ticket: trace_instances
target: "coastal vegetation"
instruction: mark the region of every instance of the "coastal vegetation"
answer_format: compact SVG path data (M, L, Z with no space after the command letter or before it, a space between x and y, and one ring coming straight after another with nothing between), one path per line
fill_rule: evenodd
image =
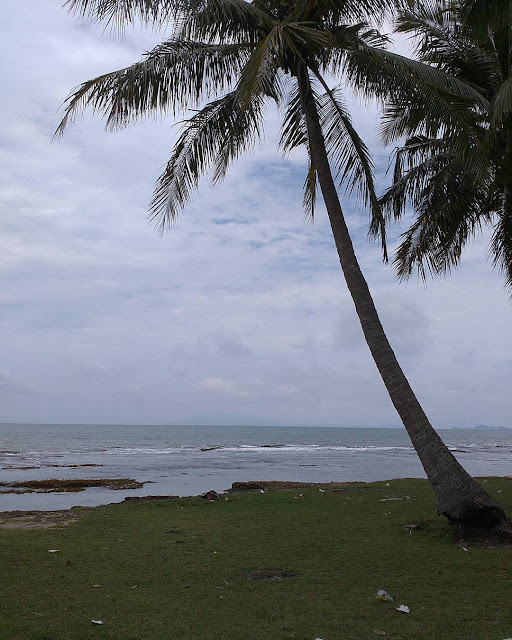
M200 497L131 501L92 508L75 508L66 512L0 514L0 561L2 568L0 611L0 637L4 640L63 640L74 639L143 640L266 640L270 638L306 640L360 640L380 637L411 640L500 639L512 637L512 612L510 605L512 546L476 545L468 539L457 539L447 521L434 516L435 499L426 480L406 479L386 482L311 486L259 483L254 491L224 495L210 501ZM508 510L512 509L512 479L488 478L479 480ZM380 588L392 595L394 602L380 602L376 596ZM409 614L396 611L401 604L409 607Z
M344 99L342 81L349 83L364 95L386 99L402 95L421 102L424 112L449 118L454 106L445 96L455 93L470 102L476 93L472 86L443 71L386 51L386 39L373 27L401 3L386 0L342 0L200 0L69 0L68 6L77 13L118 27L139 20L148 25L171 28L171 36L132 66L90 80L74 90L68 98L59 133L77 113L88 107L106 117L108 129L117 129L147 115L195 110L184 122L172 155L157 183L150 210L150 218L161 231L174 222L205 174L215 183L222 179L232 162L253 146L262 134L264 109L271 102L285 113L279 143L285 154L301 147L309 161L304 193L304 209L313 217L319 185L325 203L340 262L366 340L391 399L411 439L437 497L438 510L454 524L475 529L500 529L509 534L503 509L462 468L434 430L408 382L387 339L354 251L338 194L338 186L348 194L356 194L371 214L370 233L382 236L382 248L386 258L385 223L375 192L370 152L353 127Z

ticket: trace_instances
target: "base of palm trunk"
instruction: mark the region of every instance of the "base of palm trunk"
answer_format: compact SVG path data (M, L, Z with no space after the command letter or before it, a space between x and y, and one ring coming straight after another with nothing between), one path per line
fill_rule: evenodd
M465 500L449 506L445 505L439 508L439 514L445 516L451 524L456 526L461 537L475 541L496 543L495 544L512 542L512 523L508 520L504 511L488 494L482 491L482 494L472 496Z

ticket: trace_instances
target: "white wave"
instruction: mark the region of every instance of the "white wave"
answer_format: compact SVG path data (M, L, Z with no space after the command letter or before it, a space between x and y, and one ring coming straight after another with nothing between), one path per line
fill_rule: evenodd
M213 445L173 447L116 447L102 452L108 455L154 455L185 454L198 453L202 455L216 455L226 453L250 454L255 453L303 453L327 451L354 452L405 451L411 451L412 447L407 445L387 446L351 446L311 444L299 445L295 444L273 445L252 445L248 444L236 445Z

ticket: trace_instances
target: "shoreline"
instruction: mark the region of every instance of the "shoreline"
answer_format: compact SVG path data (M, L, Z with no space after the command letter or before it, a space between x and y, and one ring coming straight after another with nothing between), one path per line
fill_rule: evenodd
M268 480L234 481L231 487L221 492L217 492L213 490L188 496L176 495L136 495L126 496L120 501L103 503L94 505L75 505L61 509L26 509L0 510L0 529L11 528L46 528L50 526L58 526L64 518L63 514L73 514L72 521L78 518L81 511L88 511L95 508L126 504L144 504L150 502L164 500L182 500L202 498L206 498L207 494L213 493L218 498L234 495L255 492L263 493L277 491L290 491L317 488L321 491L340 493L346 491L351 487L356 487L364 491L374 489L373 485L380 486L383 482L386 487L391 487L393 483L421 480L428 483L426 478L407 477L409 478L393 478L378 481L314 482ZM484 483L494 479L508 479L512 480L512 476L483 476L475 478ZM37 521L54 523L37 526ZM28 520L29 524L23 525L23 518ZM19 527L14 526L18 518L20 523ZM34 524L30 524L30 520L34 520Z

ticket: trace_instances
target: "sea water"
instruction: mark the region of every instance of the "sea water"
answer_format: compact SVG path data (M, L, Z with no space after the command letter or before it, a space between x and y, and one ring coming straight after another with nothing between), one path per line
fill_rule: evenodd
M0 485L0 510L65 509L75 505L89 506L120 501L127 496L160 495L195 495L211 489L223 491L236 481L261 480L283 480L313 482L375 481L401 477L426 477L404 428L295 427L187 425L98 425L0 424L0 483L57 478L131 478L145 483L142 489L117 491L100 488L91 488L78 493L5 493ZM443 440L471 475L512 475L512 430L452 430L438 430Z

